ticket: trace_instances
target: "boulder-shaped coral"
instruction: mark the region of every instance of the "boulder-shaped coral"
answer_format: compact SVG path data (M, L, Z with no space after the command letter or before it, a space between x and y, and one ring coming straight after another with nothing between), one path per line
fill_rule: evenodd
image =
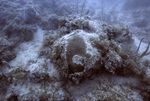
M99 42L99 36L95 33L87 33L81 30L77 30L69 34L64 36L56 41L52 47L53 50L52 53L53 60L57 60L54 62L60 65L64 65L61 68L61 70L68 74L78 73L80 74L84 73L93 68L99 67L96 65L99 60L101 56L101 55L96 47L94 47L95 41Z

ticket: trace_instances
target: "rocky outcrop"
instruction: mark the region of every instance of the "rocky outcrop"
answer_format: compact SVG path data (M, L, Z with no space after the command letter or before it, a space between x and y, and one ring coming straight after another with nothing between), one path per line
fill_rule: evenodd
M90 33L80 30L76 30L69 34L64 36L61 38L55 41L52 47L52 58L54 63L58 65L58 69L65 74L70 78L73 80L76 79L75 82L78 83L79 83L80 79L84 76L88 77L89 76L96 72L101 72L104 70L105 70L111 73L116 73L117 70L121 68L127 68L121 64L124 64L125 62L124 58L125 56L128 62L129 55L125 52L123 52L123 50L120 45L116 42L114 41L110 41L106 39L100 39L100 37L98 34L94 33Z
M140 62L138 60L138 53L135 52L136 51L136 47L132 38L132 36L128 29L123 28L121 29L113 27L109 27L102 25L101 27L97 26L92 26L93 23L90 22L90 20L83 20L84 21L77 19L71 20L67 19L69 20L61 20L60 23L61 28L64 28L69 29L68 33L64 34L60 34L60 38L56 39L58 40L52 40L54 41L52 46L51 47L52 53L51 58L52 56L52 61L58 68L63 77L69 78L78 84L84 77L89 77L96 73L107 72L112 74L123 75L140 75L142 74ZM77 22L81 23L79 22L85 22L85 21L89 24L78 24ZM130 46L132 49L130 49L126 48ZM88 27L84 27L84 25L88 25ZM134 48L134 51L132 50L133 48ZM100 29L98 30L95 29Z

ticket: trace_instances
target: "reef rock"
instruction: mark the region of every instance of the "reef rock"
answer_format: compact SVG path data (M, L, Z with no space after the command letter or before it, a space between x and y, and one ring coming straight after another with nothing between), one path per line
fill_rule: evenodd
M97 73L99 74L106 73L121 75L129 75L133 74L133 73L138 75L142 73L140 71L139 69L140 65L138 61L138 58L137 53L133 53L131 49L129 50L126 48L129 44L130 42L130 47L135 48L134 41L132 41L132 36L128 30L128 29L121 28L123 29L118 29L114 27L110 28L106 26L105 25L106 29L105 30L104 25L100 26L99 24L93 22L88 19L84 19L86 18L81 19L75 18L76 19L68 18L69 19L65 18L64 19L60 19L60 30L58 30L58 34L54 40L52 39L54 38L50 38L46 37L50 40L44 42L46 46L49 46L51 51L50 55L51 61L52 62L54 63L56 68L58 69L60 74L62 78L66 78L66 80L70 80L70 79L77 84L81 82L80 81L85 79L91 77ZM62 33L60 33L62 28L68 30L66 31L62 31ZM86 22L88 23L83 23Z
M102 39L102 37L104 34L105 33L99 34L101 33L92 33L86 32L82 30L76 30L68 34L63 36L54 42L55 43L51 46L52 52L52 62L57 65L58 69L59 69L61 74L62 74L62 77L68 77L76 83L78 84L83 78L84 77L89 77L96 73L100 73L104 71L106 72L106 71L113 74L118 73L116 72L122 73L128 69L126 68L130 65L131 65L133 69L136 65L135 66L135 61L129 61L131 57L130 56L127 52L122 49L121 44L120 44L114 40L109 40L106 38Z

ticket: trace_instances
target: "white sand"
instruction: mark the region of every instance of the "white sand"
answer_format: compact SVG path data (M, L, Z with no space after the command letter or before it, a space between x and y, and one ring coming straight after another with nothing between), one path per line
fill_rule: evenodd
M23 67L27 67L29 62L32 61L32 62L36 62L38 57L38 53L40 50L42 46L43 37L44 33L43 33L42 29L38 29L36 33L35 32L34 36L33 40L32 40L28 42L24 42L19 45L16 49L17 54L16 58L9 63L11 66L20 67L20 66Z

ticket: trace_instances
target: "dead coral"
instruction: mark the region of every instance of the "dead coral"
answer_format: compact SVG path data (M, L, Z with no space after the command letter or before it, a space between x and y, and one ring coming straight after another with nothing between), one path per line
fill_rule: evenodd
M136 52L137 47L136 46L132 37L132 33L126 25L126 27L122 27L116 26L118 27L113 26L109 26L105 24L103 24L102 27L103 27L103 31L107 34L108 38L108 40L114 40L120 44L123 49L131 52Z
M123 62L123 60L121 56L120 55L120 54L122 50L122 48L118 46L120 45L114 41L103 40L98 43L98 47L97 47L99 50L101 54L102 52L102 61L105 67L105 69L112 73L114 73L117 68L120 68Z
M105 25L102 25L104 29L104 32L106 32L108 36L108 39L111 40L112 40L112 39L121 43L127 41L131 41L132 39L132 33L130 32L128 27L121 28L113 27L108 27L108 26L104 24Z
M89 22L91 21L88 19L86 21L84 17L79 18L79 17L76 18L61 18L59 22L60 28L60 33L62 34L66 34L72 32L73 30L82 29L88 32L94 32L94 28L91 26Z

